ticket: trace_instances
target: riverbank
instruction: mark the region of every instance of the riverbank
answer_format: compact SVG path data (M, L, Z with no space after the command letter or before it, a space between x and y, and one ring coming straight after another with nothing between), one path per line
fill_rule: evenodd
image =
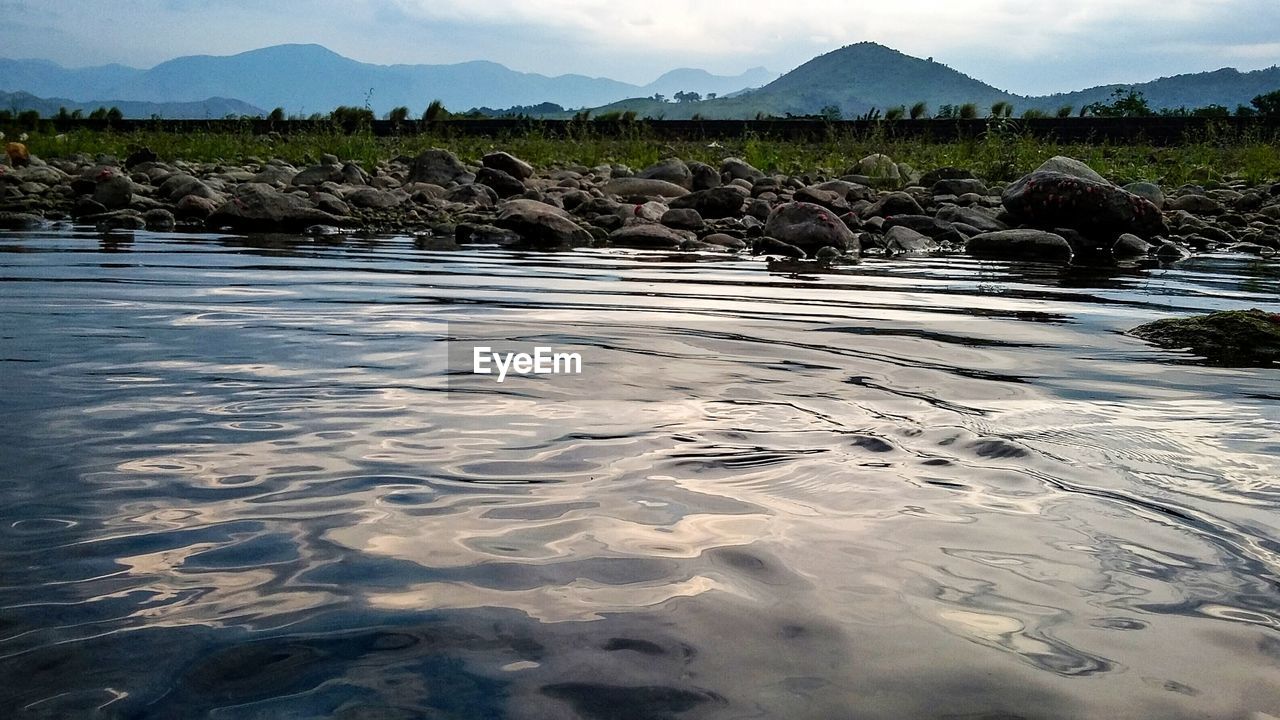
M1275 147L1206 145L1169 151L1102 146L1065 148L1077 158L1043 155L1060 147L1026 138L989 136L973 143L901 144L882 139L881 153L857 143L777 143L751 138L727 145L689 141L674 145L594 137L565 141L523 135L500 149L496 142L461 138L447 148L420 148L429 138L384 139L358 135L302 138L99 135L28 138L29 165L14 159L0 171L0 223L13 228L66 218L110 230L183 228L321 234L350 232L414 234L432 248L475 243L559 250L584 245L766 254L786 258L811 271L871 254L956 253L1057 262L1177 261L1194 253L1221 249L1271 258L1280 248L1280 186Z

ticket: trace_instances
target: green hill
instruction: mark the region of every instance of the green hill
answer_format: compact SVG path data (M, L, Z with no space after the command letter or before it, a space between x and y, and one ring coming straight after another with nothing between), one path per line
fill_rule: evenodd
M875 107L883 112L891 108L925 102L932 114L945 105L977 104L979 116L986 115L993 103L1010 102L1016 115L1033 108L1051 113L1068 104L1076 110L1086 104L1108 101L1116 88L1132 88L1143 93L1152 109L1194 108L1216 103L1233 109L1257 96L1280 88L1280 67L1243 73L1230 68L1208 72L1175 76L1131 85L1105 85L1065 94L1036 97L1022 96L1003 91L932 60L913 57L876 43L862 42L816 57L759 89L728 97L692 102L659 102L651 98L630 99L593 109L591 114L632 111L642 117L673 119L746 119L762 114L775 116L824 114L834 107L844 119L860 116Z

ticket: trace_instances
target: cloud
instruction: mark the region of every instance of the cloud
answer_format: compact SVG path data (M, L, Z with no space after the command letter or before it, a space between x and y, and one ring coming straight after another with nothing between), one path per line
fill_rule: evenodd
M619 3L615 0L487 0L483 3L430 0L229 0L215 4L190 0L143 0L108 4L93 0L0 0L0 45L7 56L42 56L72 64L119 61L146 66L180 54L226 54L284 42L318 42L349 56L370 62L453 62L487 58L521 70L555 74L575 72L645 83L673 67L692 66L733 73L755 64L786 71L817 55L853 42L873 40L917 56L932 57L992 84L1019 92L1049 92L1114 81L1133 81L1236 64L1252 69L1279 62L1280 8L1274 0L1074 0L1070 3L1036 3L1023 0L882 0L853 2L834 0L737 0L732 3L698 3L685 0L647 0L642 3Z

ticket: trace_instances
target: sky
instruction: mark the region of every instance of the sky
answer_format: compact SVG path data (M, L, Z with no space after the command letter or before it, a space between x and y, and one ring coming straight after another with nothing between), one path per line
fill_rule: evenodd
M1038 95L1116 82L1141 82L1163 76L1231 67L1246 71L1280 64L1280 0L788 0L489 0L460 2L427 0L0 0L0 57L47 59L69 67L117 63L146 68L177 56L197 54L225 55L282 43L318 43L352 59L382 64L493 60L516 70L554 75L576 73L643 84L676 67L698 67L720 74L735 74L759 65L783 73L818 55L855 42L870 40L919 57L930 57L1003 90Z

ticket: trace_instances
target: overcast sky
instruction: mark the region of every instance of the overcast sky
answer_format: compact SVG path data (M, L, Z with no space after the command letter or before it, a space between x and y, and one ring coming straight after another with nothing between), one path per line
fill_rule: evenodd
M722 74L735 74L758 64L783 73L815 56L851 43L870 39L918 57L931 57L999 88L1025 94L1040 94L1114 82L1140 82L1162 76L1232 66L1246 71L1280 64L1280 0L783 0L487 0L460 2L431 0L0 0L0 57L48 59L72 67L117 62L143 68L183 54L229 54L280 43L318 43L356 60L378 63L449 63L479 59L494 60L517 70L549 74L578 73L644 83L675 67L700 67Z

